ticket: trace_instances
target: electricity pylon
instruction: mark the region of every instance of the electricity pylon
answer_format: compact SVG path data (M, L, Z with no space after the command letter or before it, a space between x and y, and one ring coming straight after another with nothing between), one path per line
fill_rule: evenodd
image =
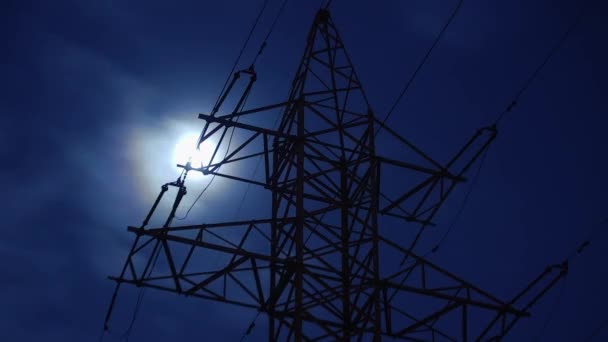
M136 238L119 277L110 277L118 283L107 318L110 314L119 286L126 283L255 309L268 316L268 340L380 340L386 338L420 341L500 340L521 317L529 316L529 309L567 273L567 263L550 266L511 300L501 300L413 252L420 238L454 188L465 181L465 174L487 149L497 134L494 127L480 128L446 164L439 163L375 117L338 32L327 10L319 10L309 32L305 51L291 86L287 101L244 111L243 106L256 79L254 68L237 72L211 114L198 114L205 124L199 143L209 139L217 140L214 156L204 165L178 165L185 170L178 180L164 185L155 203L141 226L127 228ZM176 211L186 193L185 177L190 171L264 187L268 193L268 216L259 219L180 226L172 226ZM169 187L176 187L177 194L164 225L158 228L147 228L148 223ZM400 146L393 158L376 153L375 139L380 128ZM217 114L243 77L248 79L232 110L223 115ZM414 239L405 245L386 237L387 231L415 229ZM282 112L277 127L264 127L256 123L255 117L274 111ZM243 176L243 165L257 159L263 164L263 176ZM384 183L381 176L386 170L399 173L399 182ZM378 223L381 217L390 217L393 223L385 226Z

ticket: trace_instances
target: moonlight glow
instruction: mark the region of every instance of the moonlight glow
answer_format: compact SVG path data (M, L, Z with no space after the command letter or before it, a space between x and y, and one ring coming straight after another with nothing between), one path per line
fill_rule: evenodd
M180 164L184 165L190 160L192 167L198 168L209 163L213 154L214 148L213 144L206 140L196 150L196 144L200 135L196 133L190 133L182 136L176 144L173 153L173 160L174 164Z
M185 165L192 156L191 165L197 167L208 165L217 145L217 140L213 136L203 142L197 152L196 146L202 127L191 120L168 119L154 125L137 127L132 130L129 155L132 161L133 176L136 181L142 197L147 201L153 201L158 195L159 185L175 181L182 171L176 164ZM188 173L187 182L188 189L194 191L202 189L212 177L197 171L193 170ZM206 194L211 195L223 187L224 183L222 179L217 179ZM220 149L213 161L217 162L226 154L225 149ZM224 165L221 170L232 171L231 165Z

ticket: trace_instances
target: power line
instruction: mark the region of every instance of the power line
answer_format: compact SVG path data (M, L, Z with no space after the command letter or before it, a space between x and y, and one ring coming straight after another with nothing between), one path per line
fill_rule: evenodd
M246 39L243 44L235 60L229 73L219 94L213 109L213 115L217 111L217 107L224 92L229 82L232 75L236 69L241 58L260 20L260 19L264 12L268 4L269 0L265 0L260 10L257 15L251 28Z
M331 6L332 2L332 0L327 0L325 4L324 6L323 3L324 2L325 2L324 0L321 4L321 8L323 8L327 9Z
M238 214L242 208L245 202L247 196L252 185L252 183L247 183L245 191L238 206L236 211L235 212L235 220L238 216ZM256 165L252 173L251 178L254 180L256 176L260 166L263 159L263 157L261 154L258 158ZM273 129L276 129L279 123L279 121L281 117L281 115L277 115L273 124Z
M268 41L285 9L288 2L288 0L284 0L272 23L268 32L260 46L258 52L254 58L250 67L252 70L258 58L263 52L267 45ZM235 218L237 217L245 201L251 186L251 183L247 183L246 189L243 195L235 213ZM259 156L256 165L252 174L252 179L256 176L262 161L262 156ZM273 126L275 130L280 118L280 114L275 119Z
M272 24L260 47L251 64L252 68L256 62L258 58L262 53L267 45L268 40L271 35L273 32L277 23L283 12L287 4L288 0L284 0L277 14L274 19Z
M477 182L489 151L489 148L487 148L481 157L479 163L479 165L466 193L455 216L454 217L445 233L440 239L436 245L432 248L431 252L433 253L437 252L439 248L450 233L453 230L461 216L470 198L470 196Z
M276 26L289 0L284 0L280 8L271 25L271 26L251 64L250 69L254 69L255 64L267 45L268 41ZM183 218L179 218L180 221L187 217L194 206L200 199L216 178L215 173L209 182L197 197L188 210ZM223 93L232 73L236 67L244 49L242 49L237 58L219 96L215 106L216 108ZM235 219L241 210L250 189L251 184L248 182L246 190L243 195L235 213ZM255 323L261 312L259 311L254 318L245 334L241 337L242 342L247 334L248 336L255 325ZM266 1L260 13L256 19L256 22L252 28L244 46L247 44L256 25L268 1ZM252 179L256 176L262 161L262 156L260 156L252 175ZM228 154L233 136L236 128L233 127L224 159ZM273 126L276 127L279 121L280 115L275 120ZM249 93L243 102L241 109L245 106ZM238 121L238 116L236 121Z
M608 217L591 226L590 225L590 230L586 238L567 256L567 260L570 261L576 257L582 254L591 244L599 239L600 229L608 224Z
M566 263L571 261L578 256L580 256L583 252L591 243L591 241L595 241L600 228L608 223L608 218L606 218L593 225L592 225L589 233L586 239L575 249L566 257ZM538 336L536 340L540 341L543 336L546 329L554 317L560 306L562 298L565 292L566 282L564 282L556 300L547 318L544 323ZM595 330L585 341L587 342L591 341L608 322L608 319L598 326Z
M235 61L218 97L214 106L213 113L217 112L217 106L224 92L232 74L236 68L245 49L260 19L268 4L268 0L266 0L257 16L251 29ZM284 0L269 29L260 47L251 64L250 68L252 71L258 58L263 52L271 35L273 32L289 0ZM180 220L185 220L194 206L208 189L214 181L217 176L214 174L207 185L203 189L189 208L184 216L176 219ZM233 136L236 128L233 127L224 159L228 155ZM242 199L241 203L244 202L249 189L249 185ZM240 109L244 107L249 94L247 96ZM253 175L257 173L259 162ZM199 142L202 137L203 132L199 137ZM236 210L240 212L240 207ZM239 118L237 117L236 121L238 122Z
M513 100L497 118L494 123L495 127L502 119L506 113L512 111L519 99L537 77L540 72L560 48L574 29L580 22L586 10L585 6L579 14L576 19L568 28L557 43L549 52L543 61L536 68L516 94ZM483 156L476 174L472 183L454 219L446 232L437 245L432 250L432 252L436 252L447 236L454 227L456 222L462 213L472 191L474 184L477 180L487 154L487 149ZM444 27L440 35L443 33L458 10L461 3L459 3L453 14ZM382 123L384 123L398 102L400 98L398 100L389 112ZM586 247L586 245L589 243L587 239L578 249L580 250ZM403 95L411 82L411 78L402 93ZM426 55L428 55L434 46L434 44ZM424 62L424 61L418 66L420 68ZM413 76L414 77L419 68L417 69ZM437 42L440 36L438 36Z
M215 179L216 175L212 175L211 179L210 180L201 191L183 216L179 217L176 216L175 219L180 221L184 220L188 217L190 212L198 201L211 185Z
M231 68L214 105L212 113L215 114L218 109L217 107L232 75L234 72L262 16L268 4L269 0L264 0L263 4L255 19L253 24ZM123 339L127 342L130 335L141 306L145 292L145 288L141 288L137 299L134 312L129 326L123 335ZM188 210L184 217L175 219L182 220L186 218L193 207L214 181L216 175L214 175L209 182L197 197ZM231 142L234 134L235 128L233 127L229 140L226 155L228 154ZM160 251L160 247L155 256L150 272L151 273L158 258ZM100 341L103 341L104 335L105 337L106 327L100 337ZM198 142L202 137L203 131L197 141L196 149L199 149ZM249 94L242 103L241 109L244 106ZM185 172L183 169L179 178L183 177Z
M554 47L549 52L540 65L536 68L516 94L512 102L498 116L494 123L495 127L502 119L506 113L512 111L519 99L537 77L540 72L560 48L574 29L579 24L587 7L583 7L576 19L568 28ZM458 13L463 1L460 1L456 7L422 60L410 78L385 117L382 121L382 124L376 132L376 136L382 130L385 123L395 109L402 98L408 90L417 75L449 26ZM426 255L436 252L452 230L464 210L484 163L487 153L487 149L483 156L478 169L457 213L449 227L437 244ZM590 243L587 239L578 249L578 255Z
M103 342L106 332L106 328L104 326L101 331L101 333L99 337L98 342Z
M586 239L575 249L569 254L566 260L570 261L579 256L591 245L599 239L600 228L605 227L608 223L608 216L594 225L592 225ZM606 319L598 325L593 331L583 342L590 342L598 335L600 331L608 325L608 319Z
M280 17L281 17L288 2L288 0L284 0L279 10L274 19L268 32L260 46L260 47L251 64L251 70L257 61L258 57L262 54L266 46L268 41L276 26ZM243 195L235 213L235 218L237 217L243 206L250 189L252 183L247 183L246 189ZM256 176L262 161L262 156L259 156L256 165L252 174L252 179ZM280 118L279 114L275 119L273 126L275 129L277 125Z
M555 315L559 309L561 304L562 299L566 291L567 277L565 277L563 282L561 285L560 291L557 296L552 308L549 313L542 326L538 336L536 339L538 341L542 341L542 337L544 336L546 329L552 321Z
M184 216L180 217L176 217L176 220L185 220L188 216L190 212L203 195L209 188L212 184L216 178L217 174L213 174L212 177L193 202L189 208ZM230 135L225 155L222 159L225 159L229 153L232 141L236 127L233 127ZM218 172L221 166L221 164L218 168ZM238 118L234 121L238 122ZM245 102L245 100L243 104L244 106Z
M190 212L203 195L209 188L218 175L214 174L210 180L202 190L197 197L193 202L183 217L175 218L178 220L185 220L188 216ZM222 159L223 161L228 156L236 128L237 127L232 127L232 129L224 156ZM249 96L249 92L245 98L239 110L243 109L246 103ZM239 117L236 117L235 123L239 121ZM221 168L221 164L217 169L219 170Z
M460 0L448 19L435 39L432 45L427 51L425 55L418 65L414 72L409 79L386 115L382 121L382 125L378 129L375 134L377 135L383 128L384 125L388 119L392 114L403 97L409 89L418 74L441 39L453 20L457 15L463 3L463 0Z
M232 66L230 71L227 76L225 81L212 109L211 115L215 115L218 110L218 106L229 82L232 75L236 69L241 58L256 28L259 23L260 19L264 12L268 4L269 0L264 0L263 4L257 15L241 48ZM198 139L195 147L197 150L200 148L199 143L201 141L204 132L201 132ZM210 184L211 183L215 177L210 180ZM181 177L185 171L182 171Z
M239 341L242 342L245 340L246 336L248 336L252 331L255 326L255 323L258 317L260 316L261 312L262 311L258 311L257 313L250 324L245 332L241 337Z
M176 219L181 221L186 219L193 208L203 195L209 188L215 180L217 175L213 174L210 180L202 190L197 197L190 206L185 215L181 217L176 217ZM231 133L228 142L227 146L226 151L222 160L224 160L228 156L236 128L237 127L232 127ZM242 110L246 103L249 96L249 92L243 101L242 106L241 104L240 110ZM239 120L238 116L235 121L236 122L240 121ZM221 164L217 169L219 171Z
M500 113L495 121L495 125L499 123L507 113L512 111L517 104L520 98L527 90L543 69L562 46L574 29L577 27L586 11L590 2L587 1L576 18L549 52L544 59L531 74L518 91L509 105Z
M134 310L129 326L123 334L121 339L127 342L129 339L142 304L145 295L146 289L145 287L141 287L139 291ZM161 251L162 247L159 247L156 251L154 258L149 271L147 277L150 277L156 264Z
M600 323L593 331L584 341L585 342L591 342L599 333L602 329L608 326L608 319L606 319Z
M284 0L272 24L270 29L260 47L255 57L252 62L251 67L252 68L263 51L267 45L267 42L286 6L288 0ZM245 191L234 214L236 220L245 202L251 186L251 183L247 183ZM259 310L249 325L248 328L241 337L240 342L244 341L246 337L250 334L255 326L255 323L261 313ZM259 156L255 167L252 173L252 179L256 177L258 171L262 160L262 156ZM276 129L277 126L281 117L280 115L277 115L273 124L273 128Z

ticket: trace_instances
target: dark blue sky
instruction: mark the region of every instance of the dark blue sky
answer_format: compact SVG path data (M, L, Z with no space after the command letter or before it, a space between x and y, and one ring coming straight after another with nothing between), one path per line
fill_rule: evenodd
M0 152L2 156L3 222L0 243L0 337L7 341L89 341L98 338L113 285L105 276L118 274L132 237L124 227L140 223L162 182L173 180L172 151L180 136L203 127L195 114L209 111L262 1L96 1L10 1L2 3L2 33L0 117ZM598 0L499 127L499 133L460 220L432 260L491 292L508 299L547 265L561 261L586 239L592 226L606 217L608 185L606 83L608 68L606 9ZM581 10L581 1L470 1L466 2L388 124L443 162L479 127L492 123ZM382 118L454 7L457 1L335 1L331 11L376 114ZM237 341L256 313L149 290L130 341L193 339ZM581 341L608 316L608 271L604 262L608 255L608 226L599 227L588 249L572 261L562 298L540 340L548 341ZM320 2L291 0L257 66L258 81L251 97L251 106L283 100L305 44L306 33ZM231 218L241 190L220 182L198 209L216 220ZM517 326L508 341L531 341L538 337L563 283L542 300L531 318ZM107 341L116 341L126 326L137 294L133 288L123 288ZM445 231L466 190L462 186L449 201L428 241L435 241ZM280 4L278 0L271 2L241 66L247 67ZM265 336L262 320L249 340ZM608 340L608 327L599 332L595 341ZM189 200L198 192L192 188Z

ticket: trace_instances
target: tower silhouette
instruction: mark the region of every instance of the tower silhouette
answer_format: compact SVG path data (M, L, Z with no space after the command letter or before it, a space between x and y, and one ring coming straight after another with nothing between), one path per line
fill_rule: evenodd
M321 9L316 15L307 37L307 44L286 101L252 109L243 109L256 78L253 67L236 73L212 112L198 115L205 123L199 144L208 139L217 141L213 157L203 165L179 165L184 171L176 181L165 184L142 225L128 228L136 237L120 275L110 278L118 282L107 317L108 322L120 284L132 284L254 309L268 316L268 340L379 340L384 337L414 341L436 341L499 340L523 317L527 316L531 307L567 273L567 263L549 267L511 299L501 300L413 252L421 237L455 187L464 182L471 167L489 147L496 135L495 127L484 127L474 133L447 163L440 163L376 118L338 32L327 9ZM268 212L260 219L174 226L175 215L186 192L185 178L192 171L264 188L268 192ZM163 226L154 229L147 226L170 187L178 191ZM378 153L375 147L379 130L400 147L388 154ZM256 117L276 110L282 113L276 127L267 127L256 123ZM414 237L404 245L390 237L397 230L411 230ZM248 177L245 166L256 160L262 163L263 175ZM244 89L234 102L234 108L221 115L239 84ZM399 173L399 182L384 183L381 178L384 172Z

